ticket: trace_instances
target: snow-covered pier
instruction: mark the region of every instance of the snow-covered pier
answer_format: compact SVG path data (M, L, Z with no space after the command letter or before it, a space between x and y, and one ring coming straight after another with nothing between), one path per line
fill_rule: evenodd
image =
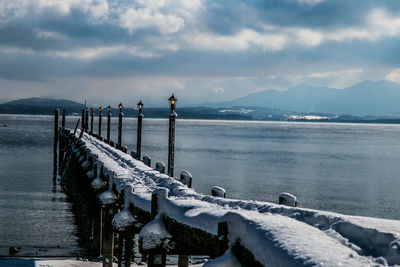
M187 255L208 255L213 259L205 263L206 266L359 266L387 266L400 264L400 221L347 215L282 205L266 202L230 199L205 195L196 192L188 186L190 178L188 172L177 179L162 173L165 169L159 163L156 170L128 154L126 148L118 148L103 141L102 137L84 132L65 129L60 131L61 165L63 183L76 194L82 194L82 206L86 203L95 203L87 211L99 217L98 229L94 226L94 240L98 245L98 253L105 257L104 265L109 264L113 254L114 237L118 237L120 265L129 262L134 233L139 235L140 253L148 255L148 266L165 266L165 255L180 255L180 266L187 265Z

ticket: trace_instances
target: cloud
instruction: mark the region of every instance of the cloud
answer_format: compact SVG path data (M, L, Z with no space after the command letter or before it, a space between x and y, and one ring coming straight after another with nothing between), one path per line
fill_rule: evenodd
M400 44L400 2L392 0L385 1L363 0L285 0L281 1L197 0L169 0L151 1L143 0L123 1L101 0L16 0L12 1L0 1L0 79L14 81L16 87L29 84L39 93L38 82L46 89L56 86L55 81L65 84L65 95L80 92L73 78L97 85L97 78L110 86L127 88L128 79L140 92L158 97L158 93L173 87L179 89L183 96L193 102L209 97L220 100L270 88L283 89L299 83L307 83L337 87L344 87L363 79L397 79L394 70L400 63L398 57L393 56L397 51ZM141 91L145 82L154 86ZM171 85L154 84L158 80Z
M220 94L224 93L225 89L220 86L216 87L213 89L213 91L215 94Z
M387 81L388 80L394 82L400 82L400 68L395 68L397 69L394 69L385 77Z

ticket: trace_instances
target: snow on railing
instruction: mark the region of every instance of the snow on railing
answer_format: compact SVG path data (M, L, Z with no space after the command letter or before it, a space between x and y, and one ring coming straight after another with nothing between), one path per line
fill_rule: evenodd
M279 197L279 202L288 206L266 202L230 199L203 195L198 193L186 186L190 176L190 183L192 178L190 173L184 173L179 181L148 166L144 163L135 159L130 155L103 142L85 133L79 142L75 139L80 136L79 130L74 137L68 136L75 140L72 145L85 148L80 155L86 155L82 163L85 168L90 154L93 158L88 162L96 162L96 166L102 166L103 173L108 179L108 190L102 193L103 197L116 198L115 193L123 193L125 203L122 210L114 216L114 226L126 225L137 220L128 211L130 206L148 213L153 213L154 205L157 206L158 215L152 214L153 221L142 229L141 236L142 240L151 240L155 238L155 233L159 233L158 238L170 238L168 229L161 225L165 220L199 230L205 233L221 238L220 227L227 226L225 237L232 255L240 247L251 253L255 260L263 265L280 266L338 265L349 266L388 265L400 264L400 221L346 215L296 207L297 201L296 197L288 193L282 193ZM223 196L225 189L214 187L216 196ZM225 256L227 261L232 261L230 252L214 262L223 261ZM157 204L152 202L152 192L158 192ZM145 241L144 245L144 249L152 246ZM167 193L159 194L161 188ZM96 179L100 177L100 167Z

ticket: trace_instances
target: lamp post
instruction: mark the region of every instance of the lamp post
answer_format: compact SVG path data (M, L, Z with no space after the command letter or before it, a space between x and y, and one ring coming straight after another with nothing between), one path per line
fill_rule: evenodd
M88 132L89 117L89 110L86 106L85 113L85 131Z
M108 144L110 141L110 128L111 112L111 108L110 104L107 108L108 111L107 116L107 142Z
M173 94L172 95L169 99L170 108L169 121L169 135L168 156L168 175L173 178L174 166L174 154L175 134L175 118L177 117L177 113L174 111L176 104L177 99L175 98Z
M142 129L142 119L144 116L142 113L143 104L141 100L140 100L137 105L138 105L137 128L137 142L136 157L139 161L141 157L141 147Z
M93 123L94 119L94 108L92 107L90 111L91 118L90 127L90 132L92 135L93 131L93 125L94 121Z
M122 146L122 119L123 115L122 110L123 106L121 102L119 105L119 116L118 133L118 148L121 148Z
M102 116L102 110L103 110L101 106L99 108L99 118L98 133L99 138L101 136L101 132Z

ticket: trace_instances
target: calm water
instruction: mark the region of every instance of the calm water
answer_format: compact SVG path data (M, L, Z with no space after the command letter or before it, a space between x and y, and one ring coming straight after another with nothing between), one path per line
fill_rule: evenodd
M176 126L176 153L175 176L184 168L193 174L193 187L199 192L209 195L212 185L225 187L228 197L277 202L279 192L287 191L296 195L300 206L351 214L400 219L400 207L398 197L400 189L400 126L392 125L294 123L178 120ZM22 116L0 115L0 250L13 245L25 246L33 251L39 247L43 250L56 251L61 254L71 253L78 248L76 234L71 207L63 193L52 182L52 144L53 118L49 116ZM153 164L157 161L167 162L168 120L145 119L143 127L143 153L151 156ZM136 145L136 119L124 119L123 142L131 151ZM67 126L73 128L78 117L67 117ZM113 130L116 130L117 118L113 118ZM116 140L116 131L112 131L112 138ZM97 121L93 130L97 131Z

